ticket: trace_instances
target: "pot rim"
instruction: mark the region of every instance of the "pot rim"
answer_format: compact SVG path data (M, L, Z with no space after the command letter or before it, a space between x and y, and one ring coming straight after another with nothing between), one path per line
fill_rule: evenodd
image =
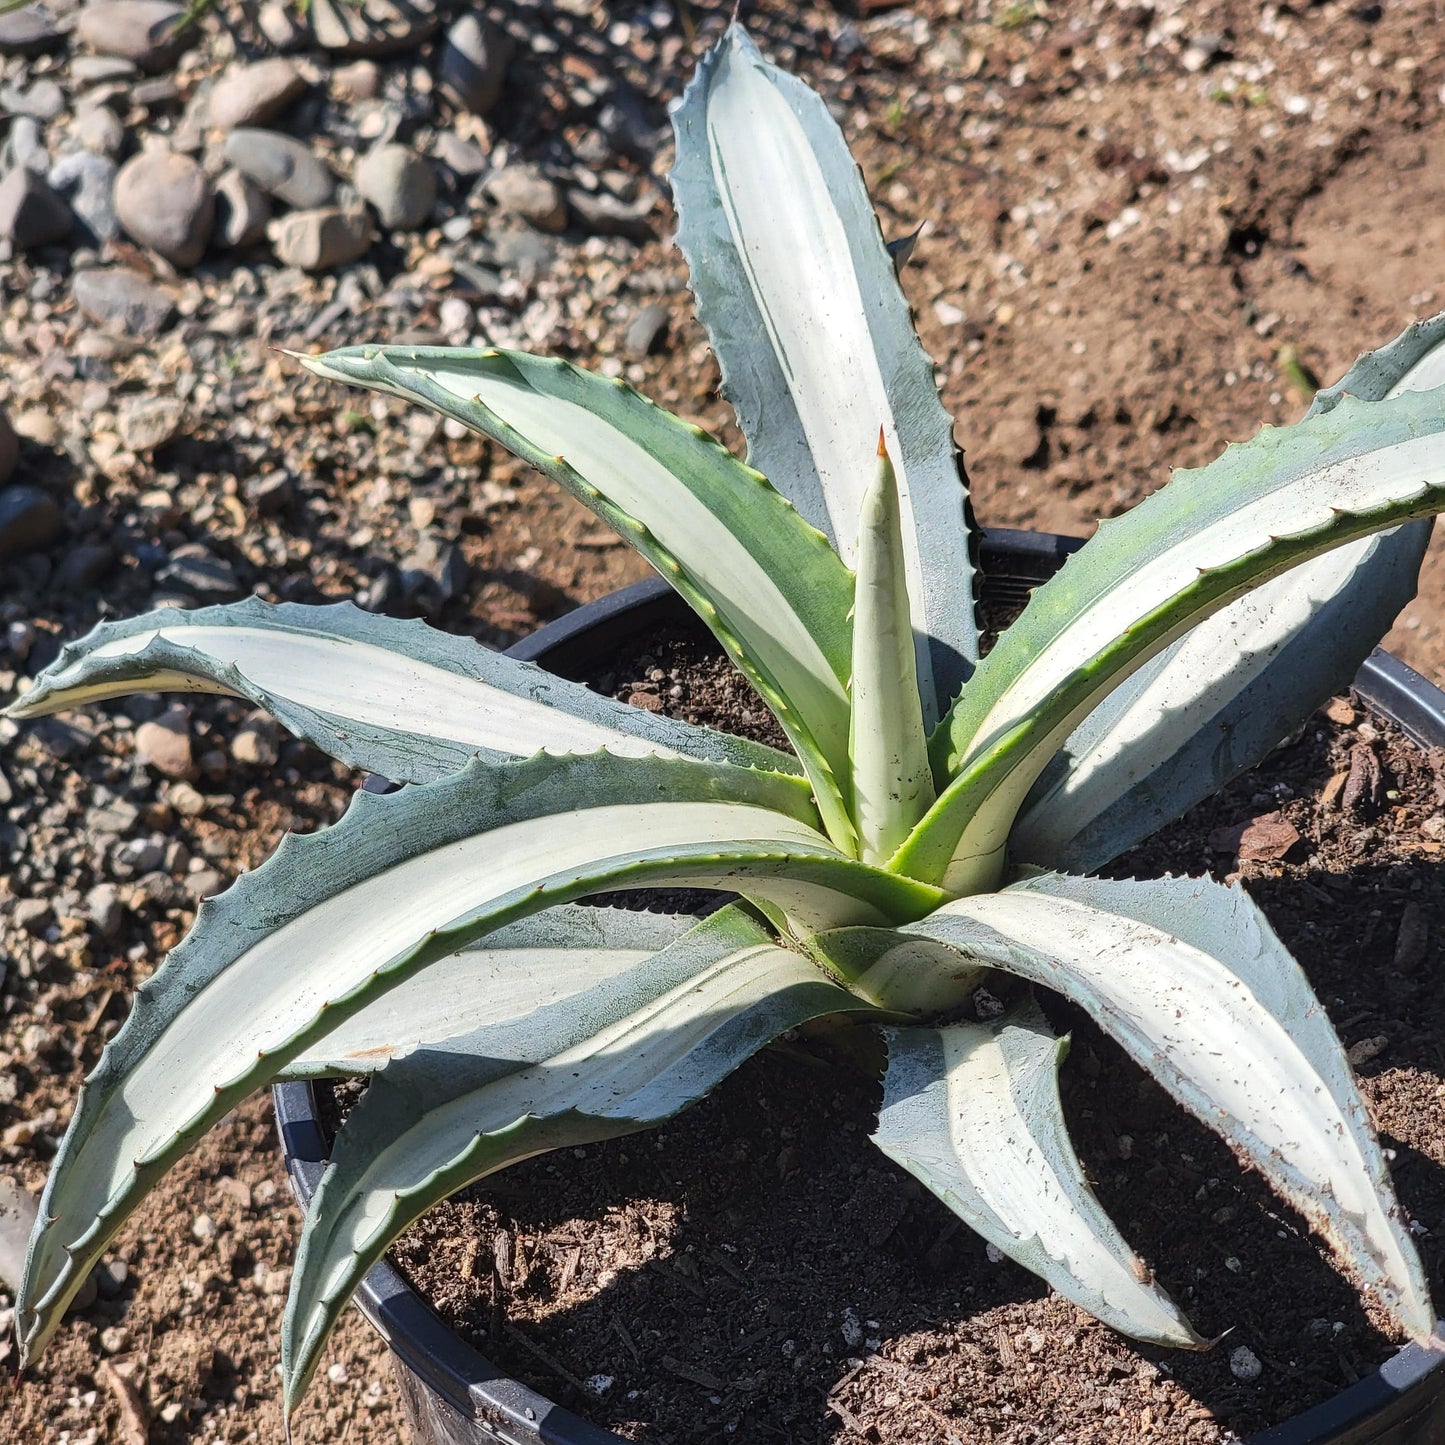
M451 1329L385 1257L367 1275L356 1292L355 1303L404 1366L461 1413L509 1445L627 1445L620 1436L594 1425L502 1372ZM1384 1439L1384 1433L1424 1419L1445 1382L1445 1353L1410 1343L1366 1377L1306 1411L1250 1437L1241 1445L1366 1445ZM1382 648L1376 648L1355 677L1353 688L1422 747L1445 746L1445 692ZM654 577L615 591L550 622L506 650L508 656L531 663L581 650L598 628L625 624L676 594L662 578ZM1014 529L983 529L980 550L983 574L1004 597L1042 582L1083 544L1083 539ZM328 1157L311 1082L273 1085L276 1121L291 1187L304 1210L317 1188Z

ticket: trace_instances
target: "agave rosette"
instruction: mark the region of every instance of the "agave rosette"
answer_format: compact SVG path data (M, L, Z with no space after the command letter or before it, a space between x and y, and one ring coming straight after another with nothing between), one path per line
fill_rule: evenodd
M1101 528L980 660L965 487L948 420L858 170L823 102L770 64L736 24L706 58L675 114L679 153L673 180L693 289L749 447L750 465L628 388L570 364L511 352L371 346L300 359L317 374L422 402L512 449L613 525L698 612L783 726L787 753L630 708L459 639L349 608L248 602L106 623L66 649L10 711L27 718L134 691L189 690L241 695L341 761L412 785L387 798L361 793L334 828L284 842L271 861L201 908L193 930L146 985L82 1094L48 1181L16 1311L23 1353L33 1359L114 1233L165 1171L246 1094L281 1078L369 1075L306 1218L283 1329L286 1410L294 1410L355 1285L409 1222L454 1190L538 1152L633 1131L673 1116L785 1030L844 1013L884 1029L889 1057L875 1142L991 1242L1099 1318L1139 1339L1191 1348L1203 1342L1100 1208L1071 1147L1058 1098L1062 1052L1029 987L1074 1001L1313 1224L1345 1270L1414 1339L1436 1324L1423 1271L1342 1046L1302 974L1244 891L1207 880L1105 881L1087 875L1259 760L1351 675L1414 589L1431 515L1445 507L1445 319L1424 323L1362 360L1294 426L1265 430ZM581 905L599 891L676 885L719 889L737 900L702 921ZM1018 980L1003 1018L973 1022L966 1004L989 970Z

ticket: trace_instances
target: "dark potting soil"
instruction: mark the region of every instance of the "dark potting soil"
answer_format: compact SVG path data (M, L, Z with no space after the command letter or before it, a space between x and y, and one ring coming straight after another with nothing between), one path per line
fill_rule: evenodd
M866 1029L813 1029L763 1052L702 1103L662 1129L527 1162L439 1206L402 1238L393 1256L449 1322L497 1364L607 1428L653 1444L709 1441L1045 1442L1224 1442L1288 1417L1353 1383L1397 1348L1294 1215L1080 1015L1049 1003L1056 1026L1073 1031L1064 1084L1070 1128L1103 1203L1202 1333L1227 1338L1202 1355L1139 1347L1094 1321L1010 1262L991 1259L982 1241L870 1144L881 1058ZM1241 878L1307 970L1353 1057L1440 1297L1439 1230L1445 1230L1445 1017L1433 965L1445 924L1445 752L1424 753L1354 704L1338 699L1289 746L1112 868L1117 876L1212 872ZM774 722L703 633L684 628L651 639L644 654L611 660L594 685L630 702L781 744Z

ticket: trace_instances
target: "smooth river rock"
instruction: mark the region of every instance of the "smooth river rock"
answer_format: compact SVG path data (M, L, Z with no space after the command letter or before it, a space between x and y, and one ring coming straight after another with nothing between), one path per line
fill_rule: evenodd
M214 210L212 191L200 166L193 158L153 146L126 162L116 177L115 210L123 231L140 244L151 248L179 268L194 266L203 256L211 232Z
M16 250L22 251L66 240L72 230L74 219L69 208L44 179L25 167L18 165L0 180L0 239L8 240Z
M277 258L284 264L310 271L320 271L359 259L369 248L372 234L371 220L364 210L345 210L330 207L318 209L294 211L272 223L268 232Z
M249 178L236 169L229 169L218 178L215 188L216 206L212 242L221 249L238 249L256 244L265 238L272 211L269 197Z
M157 72L168 67L186 45L198 38L198 30L181 31L178 24L185 12L182 7L165 0L94 0L79 11L75 27L77 38L102 55L119 57L131 61L147 71Z
M508 33L482 14L466 13L457 20L448 32L440 59L439 80L442 91L454 104L479 115L485 115L496 106L504 87L508 65L513 55L514 43Z
M533 167L525 165L509 165L493 173L485 183L485 190L502 212L519 217L538 230L555 233L565 228L567 217L567 206L558 187Z
M77 270L71 281L72 295L79 310L90 320L119 334L145 338L154 337L164 330L174 316L175 306L171 296L137 272L125 267L107 267Z
M37 487L26 485L12 485L0 491L0 558L31 552L47 547L61 535L64 527L63 515L59 506L49 493Z
M264 126L282 114L307 88L307 83L290 61L280 56L229 69L213 86L207 102L207 121L210 126L228 131L240 127Z
M225 142L224 152L226 161L257 184L261 189L287 205L302 209L325 206L334 196L335 177L322 161L303 143L279 132L244 127L233 130Z
M358 162L355 173L355 183L360 196L374 208L383 227L389 230L417 230L430 218L436 201L437 190L436 175L432 163L401 144L387 143L375 147Z

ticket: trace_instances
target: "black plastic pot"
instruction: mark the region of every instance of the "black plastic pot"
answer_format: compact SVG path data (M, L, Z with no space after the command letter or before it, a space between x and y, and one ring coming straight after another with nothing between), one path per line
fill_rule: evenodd
M499 1371L449 1329L388 1262L372 1269L356 1295L357 1305L391 1347L404 1403L418 1445L624 1445L620 1437L590 1424ZM1445 1440L1445 1355L1412 1345L1400 1351L1375 1373L1304 1414L1252 1437L1246 1445L1441 1445ZM588 658L682 615L686 604L659 578L623 589L563 617L508 650L511 656L540 663L561 674L584 670ZM1424 746L1445 746L1445 694L1391 655L1377 649L1354 683L1360 695ZM1001 604L1023 600L1029 588L1050 576L1081 543L1076 539L1007 530L985 531L981 558L986 598ZM292 1187L304 1207L317 1187L327 1154L310 1083L280 1085L273 1091L278 1125Z

